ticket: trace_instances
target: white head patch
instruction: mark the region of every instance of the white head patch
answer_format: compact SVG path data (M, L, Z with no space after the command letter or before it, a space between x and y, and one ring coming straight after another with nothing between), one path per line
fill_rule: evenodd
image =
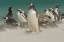
M47 8L46 11L48 10Z
M5 20L9 19L8 18L7 16Z
M32 6L34 4L31 3L30 5Z
M53 10L53 8L49 8L51 9L52 12Z

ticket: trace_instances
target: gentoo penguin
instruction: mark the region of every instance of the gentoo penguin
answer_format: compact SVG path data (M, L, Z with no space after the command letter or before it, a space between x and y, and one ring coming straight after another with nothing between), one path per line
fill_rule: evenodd
M55 21L53 11L52 13L53 9L51 7L49 10L49 14L51 18L51 21Z
M44 12L47 16L51 19L49 11L49 9L45 9Z
M55 21L56 23L58 21L58 17L55 11L51 8L50 9L53 14Z
M19 9L18 8L17 12L19 23L22 25L20 26L25 26L27 23L27 14L25 14L23 10Z
M13 18L13 15L12 6L9 6L7 15L6 16L6 17Z
M52 24L50 24L54 27L57 27L55 20L55 18L54 14L55 14L52 7L51 9L50 7L49 12L51 13L49 13L51 18Z
M20 25L15 19L7 17L2 17L5 19L5 23L10 26L16 27Z
M29 29L30 27L30 31L26 31L28 32L29 32L29 33L33 31L37 33L39 33L38 21L38 17L37 12L34 6L34 4L30 3L28 5L29 9L27 18Z
M5 17L3 17L5 20L7 25L8 24L12 26L15 26L13 25L18 26L19 23L13 18L12 7L13 6L9 6L8 13Z
M61 14L59 10L59 8L60 4L57 4L54 11L55 11L56 15L57 13L58 21L62 20L61 19Z

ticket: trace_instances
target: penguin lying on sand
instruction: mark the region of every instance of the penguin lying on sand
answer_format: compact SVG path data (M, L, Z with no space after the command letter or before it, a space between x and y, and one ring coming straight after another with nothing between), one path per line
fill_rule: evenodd
M4 18L7 25L11 26L16 27L20 25L15 19L7 17L2 17Z

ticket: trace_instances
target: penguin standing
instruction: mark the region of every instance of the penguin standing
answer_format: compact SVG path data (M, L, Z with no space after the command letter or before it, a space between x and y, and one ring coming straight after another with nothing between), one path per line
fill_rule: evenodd
M31 3L29 3L28 6L30 10L29 10L27 18L29 29L30 27L30 31L26 31L28 32L32 32L33 31L37 33L39 33L38 20L38 15L36 10L33 4Z
M44 11L46 15L47 15L49 19L51 19L49 9L45 9L45 11Z
M51 26L56 27L57 27L55 20L56 16L55 18L55 13L53 9L51 7L49 10L52 23L51 22Z
M27 14L25 14L23 10L19 9L18 8L17 13L19 21L19 22L22 26L26 25L27 21Z
M58 19L56 12L55 14L55 11L51 8L49 9L51 10L50 13L51 11L54 17L55 21L56 23Z
M49 14L51 18L51 21L54 22L55 21L54 17L53 10L51 7L49 10Z
M58 21L62 20L61 19L61 14L59 10L59 8L60 4L57 4L55 8L55 10L54 10L57 15Z
M49 10L48 9L44 9L46 10L44 11L46 15L51 16L49 14Z
M11 26L16 27L20 25L15 19L6 17L2 17L4 18L7 25Z

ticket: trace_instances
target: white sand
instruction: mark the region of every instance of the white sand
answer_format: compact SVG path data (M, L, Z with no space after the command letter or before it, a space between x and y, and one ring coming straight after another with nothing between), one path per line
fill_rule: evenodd
M15 30L11 29L12 30L8 29L4 32L0 32L0 42L64 42L64 23L63 23L59 25L59 28L50 28L46 29L42 28L43 31L38 34L34 33L30 33L30 34L25 33L25 31L28 29L16 29L18 30L14 29Z

